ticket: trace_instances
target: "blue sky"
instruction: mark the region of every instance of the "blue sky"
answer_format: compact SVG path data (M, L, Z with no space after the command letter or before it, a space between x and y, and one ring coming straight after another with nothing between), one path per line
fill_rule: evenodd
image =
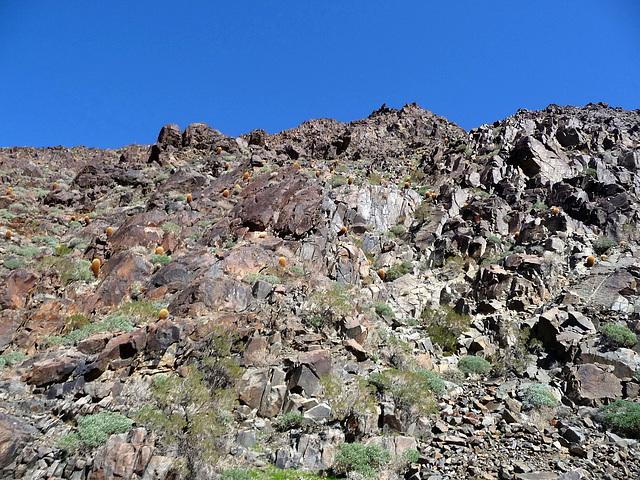
M112 0L108 2L31 0L0 0L0 147L74 145L115 148L132 143L153 144L163 124L176 123L182 128L200 120L233 137L260 127L272 134L312 118L329 117L345 122L365 117L384 103L395 108L413 102L468 129L510 116L519 108L540 109L551 103L581 105L601 101L628 109L640 109L640 2L633 0L448 1L308 0L286 1L220 1Z

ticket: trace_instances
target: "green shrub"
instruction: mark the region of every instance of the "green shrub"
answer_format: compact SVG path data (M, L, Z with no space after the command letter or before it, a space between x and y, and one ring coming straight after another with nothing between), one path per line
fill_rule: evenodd
M329 178L329 183L332 187L336 187L340 186L345 185L348 183L348 178L341 175L332 175L330 179Z
M618 245L618 241L605 237L600 237L594 241L593 244L594 251L599 255L605 254L610 248Z
M388 230L396 236L400 236L406 232L404 225L399 224L393 226L389 228L390 229Z
M68 247L82 251L86 249L87 245L84 239L80 238L74 238L68 243Z
M55 237L49 236L34 236L31 240L38 243L42 243L46 245L51 248L55 248L58 245L59 241Z
M88 337L94 334L106 332L114 330L120 330L127 332L135 330L135 325L129 317L121 314L113 313L103 320L88 324L81 328L71 331L62 337L58 336L46 337L45 340L48 345L74 345Z
M305 323L317 329L321 329L326 323L326 319L322 316L318 315L310 318L305 319Z
M304 274L304 270L302 267L298 266L290 266L292 267L287 267L287 270L293 274L299 276L305 275Z
M14 270L19 269L26 268L26 264L25 260L19 257L14 258L10 259L4 261L3 264L4 267L10 270Z
M431 385L428 377L419 371L415 371L392 369L388 369L381 372L372 374L369 378L369 384L375 387L380 394L387 392L392 393L397 402L414 408L423 413L430 411L432 398L431 391Z
M82 281L86 283L91 283L96 279L91 269L91 262L82 259L62 257L57 257L45 257L39 260L37 265L40 270L52 270L58 275L61 283L65 286L74 281ZM64 246L60 247L69 248Z
M94 415L88 415L78 419L78 434L83 444L92 448L98 447L106 443L110 435L121 433L128 433L134 423L131 420L123 415L113 412L101 412Z
M8 366L16 365L22 363L28 356L20 352L9 352L11 353L6 353L0 357L0 367L7 365Z
M491 364L486 360L480 357L471 355L467 355L462 357L459 361L458 366L459 370L468 375L475 374L485 374L491 370Z
M78 433L69 433L61 438L57 443L58 447L64 450L69 454L71 454L77 450L81 444L80 438Z
M252 285L260 280L270 283L273 285L277 285L281 283L281 279L277 276L273 275L268 275L256 273L247 273L243 278L243 280Z
M72 249L66 245L57 245L55 249L55 253L57 256L62 257L69 255L72 251Z
M304 422L304 418L302 414L296 411L292 411L287 413L283 415L279 422L277 422L277 427L279 430L286 431L297 428L300 428Z
M382 181L382 176L376 173L372 173L368 175L368 178L370 185L380 185Z
M16 245L10 245L7 249L7 253L11 253L27 258L32 258L40 252L40 248L32 246L25 246L21 247Z
M228 241L224 243L223 247L225 248L229 248L229 249L234 247L237 243L237 242L232 241Z
M617 400L609 405L600 407L600 412L604 415L603 418L605 425L625 435L633 437L640 437L640 404L631 401L623 400Z
M90 322L87 317L81 314L73 314L75 315L68 316L65 321L65 331L71 331L80 329L90 324Z
M380 468L391 461L391 455L389 451L377 445L366 445L354 443L340 443L338 446L339 453L336 459L336 468L340 471L347 472L356 472L368 479L372 479L376 478Z
M391 307L385 303L377 302L374 303L374 308L377 314L382 316L391 317L395 317L395 314Z
M413 449L409 449L405 450L404 455L404 456L408 463L417 463L420 457L420 453L417 450Z
M471 321L470 316L456 313L454 309L450 307L443 306L438 310L425 309L421 315L432 342L440 346L445 354L452 354L456 352L458 347L458 337L469 328Z
M178 233L182 231L182 227L178 225L175 223L169 221L165 221L162 225L162 228L165 232L169 232Z
M617 347L625 347L632 348L637 342L637 337L628 327L610 323L601 326L600 330L607 342Z
M251 473L246 470L238 468L227 470L220 474L220 480L252 480L255 478Z
M151 258L151 263L155 265L159 263L163 266L165 266L169 264L171 260L171 258L167 255L163 255L153 254Z
M549 208L545 203L540 201L533 204L532 209L536 211L544 211L548 209Z
M531 384L525 388L523 397L523 405L529 409L533 408L538 409L544 407L556 407L559 403L547 385L541 384Z
M438 377L434 372L427 369L417 369L416 372L426 377L427 386L434 394L442 395L446 393L446 386L444 380Z
M391 282L404 275L411 272L413 269L413 264L408 261L403 261L402 263L391 266L386 273L385 277L385 281Z
M177 202L181 202L186 200L186 197L183 195L177 195L174 200Z

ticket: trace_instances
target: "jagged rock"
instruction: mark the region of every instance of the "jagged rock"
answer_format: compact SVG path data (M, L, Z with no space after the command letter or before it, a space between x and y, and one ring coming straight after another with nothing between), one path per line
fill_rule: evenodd
M613 374L594 364L587 364L576 366L571 368L569 383L569 390L568 394L573 398L575 402L584 405L599 405L606 401L620 399L622 398L622 388L620 380Z
M29 371L22 376L22 381L37 386L42 386L54 383L58 383L66 379L80 363L84 357L79 353L72 350L67 350L56 356L56 358L51 358L40 361L35 361L32 365Z
M38 433L38 430L32 426L23 419L18 417L0 412L0 469L10 465L18 456L24 446L32 439L34 435Z
M36 272L24 269L18 269L11 273L6 280L0 300L0 306L4 309L11 309L24 307L28 296L35 286L38 279Z

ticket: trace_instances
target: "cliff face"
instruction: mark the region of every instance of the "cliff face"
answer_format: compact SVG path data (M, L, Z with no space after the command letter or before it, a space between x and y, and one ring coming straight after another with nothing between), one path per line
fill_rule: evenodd
M235 139L202 124L163 126L156 144L108 150L78 148L0 148L0 230L0 478L227 478L283 478L272 468L287 469L290 477L321 474L376 477L522 479L639 478L640 406L639 301L640 112L609 108L603 104L517 112L513 117L468 132L414 104L395 111L384 106L366 118L348 124L321 118L273 135L259 129ZM374 445L354 461L346 443ZM620 425L606 415L608 404L622 411Z

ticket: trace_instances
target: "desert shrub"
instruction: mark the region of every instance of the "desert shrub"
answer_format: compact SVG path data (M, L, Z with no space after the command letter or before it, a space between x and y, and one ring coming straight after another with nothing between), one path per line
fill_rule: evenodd
M409 449L405 450L404 455L404 456L408 463L414 463L418 461L420 457L420 453L417 450L413 449Z
M597 178L597 170L593 168L586 168L584 172L587 175L589 175L593 177L593 178Z
M157 319L161 310L167 307L166 303L159 301L132 301L134 302L129 302L122 305L114 312L114 316L123 316L131 320L136 324L146 323Z
M544 211L548 209L549 207L543 202L540 201L533 204L532 209L536 211Z
M390 229L388 230L396 236L400 236L406 232L404 225L399 224L393 226L389 228Z
M167 265L171 262L171 258L167 255L161 255L155 254L151 256L151 263L155 265L159 263L163 266Z
M5 366L11 366L19 364L23 362L28 356L20 352L9 352L11 353L6 353L0 356L0 367Z
M19 257L15 257L17 258L13 258L6 260L4 260L3 265L6 268L10 270L14 270L19 269L26 268L26 263L24 259Z
M169 221L165 221L162 225L162 228L165 232L169 232L178 233L182 231L182 227L178 225L175 223Z
M326 319L319 315L318 315L305 319L305 323L317 329L321 329L326 323Z
M345 185L348 183L348 178L341 175L332 175L330 179L329 178L329 183L332 187L336 187L340 186Z
M374 303L374 308L376 313L382 316L391 317L395 317L395 314L391 307L385 303L377 302Z
M65 286L74 281L82 281L86 283L90 283L96 279L91 269L91 262L77 258L69 258L61 256L55 257L44 257L38 261L37 268L42 271L51 271L58 275L60 282ZM64 246L60 247L69 248Z
M475 374L485 374L491 370L491 364L486 360L480 357L471 355L467 355L460 358L458 365L459 370L468 375Z
M40 248L32 246L25 246L21 247L16 245L10 245L7 249L7 253L11 253L27 258L32 258L40 252Z
M385 281L391 282L404 275L411 272L413 268L413 264L408 261L403 261L402 263L391 266L387 271L385 277Z
M456 352L458 347L458 337L469 328L471 321L470 316L456 313L454 309L450 307L442 307L438 310L426 309L422 312L421 316L426 326L426 330L430 337L432 342L440 346L445 354L452 354Z
M302 267L298 266L289 266L291 267L287 267L287 271L288 271L295 275L300 276L304 275L304 270Z
M608 405L600 407L600 413L603 414L603 421L608 427L621 433L633 437L640 437L640 404L631 401L623 400L618 400Z
M606 237L600 237L593 242L593 247L595 252L600 255L605 254L611 247L619 245L617 241Z
M430 200L425 200L421 202L415 210L413 214L417 222L421 224L427 222L431 221L433 218L433 214L431 213L431 209Z
M341 421L347 418L350 418L375 414L377 406L374 387L365 379L356 379L352 382L346 383L341 379L333 375L329 375L320 378L320 382L323 387L325 399L330 402L335 418Z
M284 414L282 417L277 423L277 428L282 431L287 431L292 429L299 428L303 425L304 421L304 417L301 413L294 411Z
M70 331L64 336L54 336L45 338L46 343L50 345L74 345L88 337L94 334L117 330L121 330L125 332L133 331L136 328L134 322L127 316L115 313L113 313L101 321L94 322L75 330Z
M612 345L618 347L625 347L632 348L637 342L637 337L628 327L610 323L601 326L600 331L605 338L606 341Z
M226 470L220 474L220 480L252 480L255 478L249 471L239 468L233 468L235 469Z
M32 241L39 243L45 244L49 247L54 248L58 245L59 241L55 237L49 236L33 236Z
M434 393L439 395L443 395L446 391L446 386L444 380L438 377L434 372L427 369L417 369L415 372L426 377L426 383L428 388Z
M281 283L281 279L278 276L255 273L251 273L244 275L243 280L253 285L255 283L260 280L270 283L273 285L277 285Z
M70 449L77 446L81 443L87 447L94 448L106 443L110 435L117 434L128 433L132 427L132 421L128 418L118 413L112 412L99 412L101 413L81 417L78 421L78 433L69 435L63 438L58 445L66 449Z
M376 388L379 393L389 392L394 396L397 402L402 403L417 410L422 413L428 412L431 408L430 401L432 398L430 385L428 377L422 373L415 371L392 369L388 369L381 372L372 374L369 378L369 383Z
M179 376L169 377L157 374L152 385L152 403L143 407L135 417L137 422L145 425L156 433L165 446L175 446L180 457L179 462L183 475L192 471L196 463L202 462L213 464L218 457L219 442L226 430L230 419L226 409L235 398L231 399L232 391L226 383L220 388L212 388L207 380L205 372L191 365L185 378Z
M372 173L368 175L368 178L370 185L380 185L382 181L382 176L376 173Z
M69 454L73 453L75 451L80 447L81 443L80 438L78 433L73 432L63 436L57 443L58 447L64 450Z
M65 331L71 331L80 329L87 326L90 322L86 316L81 314L73 314L75 315L68 316L65 321Z
M313 312L328 319L333 319L343 315L347 315L353 312L354 306L351 298L347 293L350 286L336 282L332 282L330 290L321 291L317 290L307 296L307 300Z
M368 479L372 479L376 478L381 467L387 464L391 461L391 455L389 451L377 445L366 445L354 443L339 443L338 448L339 452L336 458L336 464L335 469L342 472L356 472Z
M524 389L523 400L523 404L526 408L531 409L533 408L538 409L544 407L557 407L558 402L548 386L543 384L531 384Z
M72 249L76 249L82 251L84 251L87 247L87 245L84 239L80 238L74 238L68 243L68 247Z

